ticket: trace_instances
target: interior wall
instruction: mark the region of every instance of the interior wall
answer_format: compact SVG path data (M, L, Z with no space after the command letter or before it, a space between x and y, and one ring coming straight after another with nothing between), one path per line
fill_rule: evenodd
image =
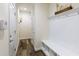
M70 53L70 55L75 55L76 52L77 50L77 53L78 53L78 50L77 49L79 48L77 46L78 45L78 37L77 36L78 36L78 31L77 31L78 30L78 23L77 22L78 22L78 18L79 16L78 17L75 17L75 16L71 17L71 19L67 19L67 17L66 18L62 18L62 20L60 19L56 21L53 21L53 19L49 20L49 23L51 23L49 25L50 28L49 28L50 30L49 30L49 39L56 45L58 44L58 46L62 46L59 48L68 49L68 50L64 50L68 52L69 51L70 52L70 51L73 51L74 54L72 54L72 52ZM55 16L54 12L55 13L56 10L56 4L54 4L52 3L49 5L49 16ZM79 8L79 4L78 3L71 4L73 8L75 9L75 8ZM77 29L76 29L76 26L77 26ZM62 25L60 26L60 24ZM73 33L72 35L71 33ZM76 42L74 43L74 41ZM74 53L75 50L75 53ZM64 26L64 25L66 25ZM70 32L72 32L70 33ZM52 33L50 34L50 33ZM76 33L74 34L74 33ZM74 17L75 17L75 18ZM57 18L58 19L58 18ZM67 23L66 23L67 22ZM63 28L63 29L62 29ZM72 28L73 28L73 29ZM63 34L64 33L64 34ZM77 35L76 34L77 34ZM58 37L57 37L58 36ZM76 38L76 39L75 38ZM74 44L73 43L74 43ZM77 44L77 45L76 45ZM62 51L62 50L61 50ZM78 54L77 55L78 55Z
M0 30L0 56L5 56L9 55L9 37L8 24L9 16L8 12L9 14L8 9L8 4L6 3L0 3L0 20L3 20L7 22L7 26L6 26L5 30Z
M49 4L44 4L40 3L42 4L35 4L35 6L34 10L35 8L34 12L35 14L33 22L34 22L34 27L33 25L34 29L34 34L33 32L34 36L34 44L35 50L37 50L41 49L42 45L41 44L41 40L46 40L48 37L48 14L49 6L48 8Z
M53 45L57 46L55 47L61 49L60 54L61 52L61 55L66 55L67 56L71 55L71 56L75 55L75 56L79 55L79 46L78 48L79 42L79 25L78 27L79 23L79 14L75 15L73 13L72 11L72 15L74 15L74 16L67 17L61 18L57 17L59 18L53 20L53 17L50 21L50 25L49 30L50 28L49 33L49 37L50 35L49 39L53 44ZM67 15L67 14L66 13L66 15ZM69 14L68 13L68 15L69 15ZM63 15L62 14L62 16L63 16ZM57 21L57 19L58 19L58 20ZM58 51L58 50L57 49L57 51ZM62 52L63 52L64 53L62 53Z
M56 12L56 4L55 3L51 3L49 4L49 18L50 16L55 16L55 12ZM74 9L79 8L79 3L72 3L71 5ZM49 22L50 22L50 19ZM51 36L49 35L49 36ZM50 30L50 29L49 29ZM50 37L49 38L50 38Z
M51 16L55 16L56 8L56 3L50 3L49 6L49 18ZM72 3L71 5L74 9L79 8L79 3ZM49 21L50 23L50 20ZM50 29L49 28L49 30L50 30ZM49 36L50 36L50 35L49 34Z

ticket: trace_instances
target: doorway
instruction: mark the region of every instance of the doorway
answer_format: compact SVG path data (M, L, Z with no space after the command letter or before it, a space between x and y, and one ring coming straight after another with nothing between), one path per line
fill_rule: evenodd
M32 14L30 10L32 9L29 10L28 7L23 7L25 6L22 7L18 7L17 11L18 9L18 15L17 19L18 17L17 22L17 26L18 40L19 41L18 45L19 43L18 48L16 55L19 55L17 54L22 55L29 55L28 52L29 54L28 49L30 50L32 48L28 48L30 47L29 40L31 39L32 40L33 31L32 33L33 29L32 31Z

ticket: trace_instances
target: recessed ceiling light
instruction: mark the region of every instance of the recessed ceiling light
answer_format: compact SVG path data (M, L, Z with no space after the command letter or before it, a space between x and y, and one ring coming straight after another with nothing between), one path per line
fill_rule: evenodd
M25 12L27 9L28 8L24 8Z
M25 11L27 11L27 8L20 8L20 10Z

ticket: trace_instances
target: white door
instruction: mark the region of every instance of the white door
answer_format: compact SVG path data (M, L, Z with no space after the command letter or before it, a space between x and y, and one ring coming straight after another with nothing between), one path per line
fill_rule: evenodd
M32 38L32 26L31 13L22 11L20 13L20 17L19 30L20 28L19 33L19 38L21 39L25 39Z
M9 43L9 55L13 56L16 55L16 9L15 4L10 3L9 5L9 9L10 15L9 13L10 18L9 25L9 29L10 33L9 31L10 36Z

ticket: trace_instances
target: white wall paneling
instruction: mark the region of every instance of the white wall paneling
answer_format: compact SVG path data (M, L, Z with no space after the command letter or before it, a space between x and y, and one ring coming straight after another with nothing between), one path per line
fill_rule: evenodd
M79 37L79 8L63 13L60 13L62 14L54 17L50 17L49 22L49 39L46 41L44 41L46 45L56 52L58 55L68 56L72 55L70 56L75 55L79 55L79 49L78 44L79 46L79 39L78 41Z

